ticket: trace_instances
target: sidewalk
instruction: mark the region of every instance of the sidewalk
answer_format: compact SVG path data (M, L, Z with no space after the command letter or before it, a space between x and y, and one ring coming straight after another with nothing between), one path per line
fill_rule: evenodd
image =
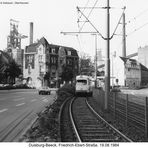
M29 92L34 91L38 91L35 89L8 89L4 90L0 90L0 93L13 92L27 92L25 91Z

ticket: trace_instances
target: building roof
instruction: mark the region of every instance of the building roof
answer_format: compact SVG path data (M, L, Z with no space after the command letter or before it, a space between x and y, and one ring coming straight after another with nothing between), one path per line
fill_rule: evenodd
M141 70L148 71L148 68L146 67L142 64L137 61L138 60L128 58L120 57L125 63L128 59L129 60L133 62L138 62L140 64Z
M43 37L39 40L39 43L43 44L46 48L49 44L47 40Z
M78 51L70 47L67 47L65 48L66 52L71 51L71 56L78 56L77 52Z
M141 69L141 70L146 71L148 71L148 68L144 66L144 65L140 63Z
M30 46L26 46L26 50L24 50L28 53L29 52L36 52L36 47L40 44L38 43L34 43L32 44L28 45Z
M51 47L56 48L56 46L59 50L60 47L64 48L64 49L66 53L67 56L69 50L70 52L71 50L71 56L75 56L78 57L77 50L75 50L75 49L71 47L61 46L62 45L49 44L50 47L53 48Z
M137 64L138 61L134 59L132 59L125 57L120 57L124 62L128 62L126 61L128 60L132 62L136 62Z
M32 52L36 52L36 50L37 46L41 44L46 47L53 48L57 48L59 51L59 47L63 47L66 53L67 56L69 50L70 52L71 50L71 56L75 56L78 57L77 50L75 50L75 49L71 47L61 46L62 45L49 44L47 40L43 37L36 43L31 44L28 46L26 46L26 51L27 53Z

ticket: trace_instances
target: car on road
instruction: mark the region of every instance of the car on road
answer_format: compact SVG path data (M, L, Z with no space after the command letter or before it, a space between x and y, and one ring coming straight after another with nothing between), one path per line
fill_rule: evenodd
M50 95L50 91L52 91L48 88L50 87L44 86L42 88L41 86L38 90L39 95Z

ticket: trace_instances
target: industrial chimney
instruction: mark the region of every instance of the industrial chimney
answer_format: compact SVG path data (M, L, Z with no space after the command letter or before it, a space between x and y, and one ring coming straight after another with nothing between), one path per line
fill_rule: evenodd
M30 22L30 44L33 44L33 22Z

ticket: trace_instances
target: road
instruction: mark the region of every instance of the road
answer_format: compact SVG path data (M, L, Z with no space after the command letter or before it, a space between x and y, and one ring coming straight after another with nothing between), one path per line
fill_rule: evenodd
M122 92L134 95L141 97L146 97L147 96L148 98L148 88L144 88L142 89L137 90L127 89L123 89Z
M46 106L53 103L56 97L56 96L55 92L52 92L51 95L38 95L38 94L37 90L33 89L29 89L25 90L23 89L21 90L17 89L15 90L0 90L0 142L4 141L7 142L18 142L20 137L36 118L38 113L44 110Z
M121 89L121 92L125 94L129 94L129 100L134 101L132 102L138 103L142 105L145 105L145 98L148 97L148 88L145 88L137 90L127 89Z

